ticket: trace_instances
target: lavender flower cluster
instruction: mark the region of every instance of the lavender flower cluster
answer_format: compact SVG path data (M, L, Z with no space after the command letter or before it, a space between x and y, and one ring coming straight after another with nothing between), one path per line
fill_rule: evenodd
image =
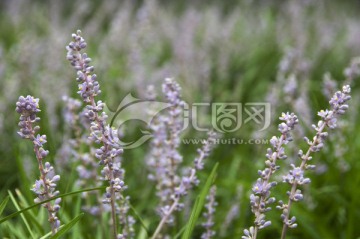
M206 220L206 222L202 223L202 225L205 229L205 232L201 235L201 239L209 239L213 237L216 233L212 228L214 224L214 216L216 209L217 203L215 200L216 191L216 187L215 185L211 187L209 194L207 197L207 203L204 207L208 210L207 211L203 213L203 216Z
M165 224L168 223L168 224L172 222L173 212L176 210L181 210L184 208L184 204L181 201L182 197L188 194L189 191L195 186L199 184L199 180L197 178L196 174L198 170L196 167L196 164L202 164L203 160L205 160L209 155L210 150L214 147L214 143L216 139L216 135L213 131L209 131L207 140L203 141L203 145L198 151L198 156L195 158L193 167L188 168L187 172L181 178L180 182L175 188L174 193L170 195L171 203L162 207L162 212L161 216L162 216L161 220L156 229L152 237L150 238L154 239L157 238L160 234Z
M85 188L98 187L102 186L102 180L99 180L100 176L98 171L99 167L95 154L96 149L93 145L91 140L88 137L88 131L91 123L86 116L86 108L81 110L82 103L78 100L67 96L63 96L63 101L65 104L63 112L63 116L67 127L63 138L63 142L56 160L58 170L68 166L73 163L77 165L76 168L78 175L75 185L80 188ZM86 202L82 207L82 210L89 213L94 216L100 217L103 212L110 208L101 203L98 203L102 201L102 194L98 191L92 191L88 192L83 192L82 196ZM81 150L85 148L88 150Z
M283 176L283 182L291 185L291 190L287 192L289 202L285 203L280 199L276 208L282 210L281 218L283 222L283 226L281 238L285 239L287 228L295 228L297 225L295 215L290 218L290 210L293 202L301 201L303 197L302 191L296 187L300 185L310 184L311 180L303 175L305 170L314 169L315 165L308 164L312 158L311 153L320 151L324 146L324 142L328 135L328 133L324 131L326 127L332 129L336 128L337 116L344 114L349 107L346 102L350 99L350 86L346 84L341 91L337 91L329 101L332 110L322 110L317 114L322 118L317 124L312 126L316 132L312 141L306 137L304 138L309 147L306 153L299 149L298 156L301 162L300 166L290 165L292 168L287 175ZM270 197L270 191L278 182L270 182L270 178L274 172L281 168L276 164L276 160L288 158L282 146L288 144L292 139L290 132L298 122L296 115L287 113L283 114L280 120L286 121L279 125L279 130L282 134L280 138L274 136L270 141L273 149L269 148L266 155L267 159L265 162L266 168L258 172L261 177L257 180L252 189L253 193L250 197L251 209L255 216L254 226L244 230L244 234L243 239L257 239L258 230L271 225L271 221L265 219L265 213L271 210L270 204L275 203L275 198Z
M282 210L281 218L284 224L282 232L282 238L285 238L286 234L287 228L294 228L297 226L296 221L296 217L294 216L289 219L292 202L296 202L303 199L303 195L301 190L296 187L300 185L308 184L312 181L308 178L304 177L304 172L310 169L314 169L316 165L309 164L309 161L312 160L311 153L319 152L324 146L324 142L329 133L324 131L326 127L333 129L337 127L337 117L344 114L349 107L347 103L351 98L350 94L351 90L350 86L348 84L342 88L342 91L337 91L329 101L332 110L321 110L318 114L321 118L316 125L312 126L316 133L312 141L305 137L305 140L309 146L309 148L305 154L299 149L298 156L301 161L300 166L291 165L293 169L285 176L283 176L283 182L287 183L291 185L291 190L287 192L289 198L287 204L280 200L277 208Z
M97 80L97 76L93 74L94 67L90 65L91 60L86 53L81 53L81 51L85 49L87 45L79 30L78 29L77 33L72 35L73 39L66 48L68 52L66 57L77 72L77 80L79 88L78 94L80 94L86 104L85 116L90 123L90 138L92 142L102 145L95 151L95 155L100 161L100 165L103 165L102 174L102 179L108 182L109 185L106 189L105 197L102 202L111 206L113 235L122 238L127 238L132 235L117 234L116 221L116 214L122 212L127 212L127 210L120 210L117 204L118 199L124 197L120 194L126 187L124 181L123 182L124 171L121 167L120 156L124 150L120 146L116 130L111 128L106 122L108 115L103 111L104 107L104 103L100 101L95 102L95 97L101 92L99 84ZM126 217L124 214L119 217Z
M259 177L256 182L252 189L253 193L250 197L251 209L255 216L254 227L251 227L250 230L245 230L244 233L243 239L251 239L256 238L257 233L259 229L262 229L270 225L271 225L271 221L265 219L265 213L272 209L268 206L275 202L275 198L270 196L270 190L277 185L277 182L271 180L271 176L281 167L276 164L278 160L283 160L287 158L287 155L285 153L285 149L283 146L288 144L292 139L290 133L298 123L298 119L296 115L292 113L283 113L279 119L285 122L279 123L278 129L282 136L279 137L273 136L270 141L272 148L268 148L266 156L267 160L265 161L266 169L258 171Z
M40 117L37 117L37 113L40 112L39 105L39 99L33 97L29 95L26 97L20 96L16 105L16 112L20 114L20 120L19 124L20 130L18 133L22 138L31 140L34 146L34 150L38 162L38 166L40 173L40 179L36 181L31 190L38 196L33 202L39 203L57 196L60 192L56 190L57 183L60 179L60 176L54 173L54 169L49 162L44 162L45 157L48 155L49 151L45 150L43 146L46 142L46 135L35 134L41 129L36 123L40 121ZM60 226L60 221L57 216L57 212L59 211L60 207L61 198L57 198L52 202L47 202L42 205L48 210L48 219L51 225L52 234L55 234L58 230Z
M179 151L180 140L179 136L182 129L182 120L183 108L186 103L181 100L180 85L168 77L162 87L163 93L170 106L166 114L161 114L156 116L150 126L150 128L153 132L154 137L151 143L152 147L149 159L147 163L151 172L149 176L151 180L156 181L157 195L160 199L159 210L160 215L164 216L169 208L172 201L172 197L175 193L175 187L180 183L180 178L177 174L178 168L183 159ZM168 223L173 223L173 217L169 217ZM153 94L150 91L149 94Z
M186 195L191 188L199 184L199 181L196 176L197 171L202 170L204 165L203 161L209 156L211 150L213 149L215 140L216 140L216 135L213 131L209 131L207 140L204 142L202 147L197 150L198 155L194 160L194 166L188 169L188 175L190 176L183 176L181 179L180 185L179 186L175 188L175 198Z
M149 127L153 132L154 137L151 143L152 147L149 159L147 163L151 172L149 178L156 182L157 194L160 200L158 211L160 212L161 220L152 238L159 236L165 223L170 224L174 224L174 218L173 213L175 210L179 211L184 208L184 204L180 202L181 197L185 196L193 186L198 185L199 181L196 176L196 172L203 169L204 165L204 159L208 157L214 145L216 134L211 131L208 134L208 138L200 149L198 149L198 156L195 158L193 167L187 169L183 176L178 175L179 167L183 159L179 151L180 139L180 134L183 128L182 118L184 109L186 106L185 102L181 100L181 87L172 79L167 77L162 87L166 102L170 105L166 114L157 115ZM147 93L154 99L155 94L151 91Z

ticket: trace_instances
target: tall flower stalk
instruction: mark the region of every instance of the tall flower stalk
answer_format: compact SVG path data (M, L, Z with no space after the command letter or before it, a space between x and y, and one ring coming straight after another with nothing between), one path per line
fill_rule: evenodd
M291 185L291 190L288 192L289 198L286 204L279 200L279 205L277 208L283 210L281 217L283 221L283 225L281 239L285 239L287 230L289 228L293 228L297 226L296 221L296 217L294 216L289 220L292 203L303 199L303 194L297 186L310 183L310 179L304 177L304 171L306 170L315 168L315 166L307 163L312 159L311 154L320 151L324 146L324 142L328 135L325 131L326 128L333 129L337 127L337 117L344 114L349 107L346 102L351 99L350 95L351 87L347 85L343 87L342 91L337 91L329 101L332 110L322 110L317 114L322 118L316 125L312 125L316 132L316 133L312 141L305 137L305 140L309 146L308 151L304 154L300 149L298 155L301 162L299 167L292 165L293 169L289 173L289 174L283 177L283 181Z
M20 96L16 105L16 110L20 115L20 120L19 124L20 130L18 133L22 138L31 140L34 146L34 150L37 160L40 173L40 179L36 181L31 190L38 196L33 202L38 203L50 199L58 195L60 193L56 189L57 183L60 179L60 175L55 175L54 169L49 162L44 162L45 157L48 155L49 151L45 150L43 146L46 142L46 135L35 134L41 129L37 124L40 120L36 113L40 112L39 105L39 99L29 95L26 97ZM57 212L59 211L60 207L61 198L57 198L53 202L49 202L42 204L48 212L48 220L51 225L51 230L53 235L57 232L60 226L60 221L57 216Z
M66 48L68 52L66 57L77 72L77 80L79 89L78 93L86 104L86 111L85 115L91 123L90 130L90 139L95 143L101 145L96 151L95 156L100 160L99 164L103 166L102 173L102 179L108 182L108 186L103 201L104 204L110 204L111 208L112 230L113 238L124 238L124 234L118 234L117 229L116 216L117 212L122 212L117 207L115 200L120 197L121 192L125 187L123 180L123 172L119 161L119 157L123 152L122 148L120 148L116 130L112 129L106 122L108 116L103 110L105 104L101 101L95 101L95 97L101 93L96 74L93 75L94 67L90 65L91 60L86 53L81 53L87 45L84 39L81 35L81 31L78 30L76 34L72 34L73 39Z
M161 201L158 209L161 219L152 237L153 239L158 238L163 238L162 231L164 231L165 225L174 223L174 218L173 214L176 210L181 211L184 206L180 199L185 196L191 188L199 183L199 181L196 176L196 172L203 169L204 165L204 159L208 157L214 144L215 136L215 132L208 132L208 138L204 142L202 148L198 149L198 155L194 161L194 165L187 170L184 176L178 175L179 167L183 159L179 151L180 141L180 134L183 128L183 115L186 104L181 98L181 88L179 84L171 78L167 78L162 86L163 93L169 106L165 114L156 115L150 125L154 137L151 143L151 149L150 156L147 163L151 172L149 178L156 182L157 195ZM152 88L148 89L149 100L154 100L156 95Z
M324 146L324 142L328 135L325 131L326 127L333 129L337 127L337 117L345 113L349 106L345 103L351 98L349 94L351 90L349 85L345 85L342 90L335 93L329 102L332 110L322 110L317 114L322 118L316 125L312 125L316 132L312 141L305 136L305 140L309 146L305 154L299 149L298 156L301 161L300 166L291 165L292 168L286 176L283 176L283 182L291 184L291 190L286 193L289 196L287 204L280 200L279 204L276 208L282 210L281 218L283 222L283 226L281 235L281 239L285 239L288 228L293 228L297 227L296 219L295 215L290 218L290 211L293 202L301 201L303 197L302 191L297 186L311 183L309 178L304 177L304 171L310 169L314 169L315 165L307 164L312 159L311 154L320 151ZM276 182L270 182L270 176L280 168L276 164L277 159L284 159L287 157L284 152L283 144L287 144L291 139L289 133L298 122L297 116L284 113L280 119L286 122L279 125L279 130L282 134L280 138L273 137L270 142L274 150L270 148L268 150L265 170L259 172L260 177L252 189L253 193L250 197L252 211L255 215L255 224L254 226L244 230L244 235L241 239L257 239L258 230L268 226L272 223L265 219L265 213L271 209L268 205L275 202L275 198L270 198L270 189L276 185Z
M63 140L63 144L60 148L56 163L63 167L65 165L70 166L69 162L76 162L77 165L76 170L78 174L78 177L74 184L79 188L90 187L98 187L102 186L102 182L99 178L99 165L95 156L95 148L92 141L88 139L88 134L87 130L90 126L90 123L86 116L86 109L81 109L82 103L78 100L67 96L63 96L63 102L66 104L63 110L64 120L67 126ZM93 191L89 192L82 192L82 198L86 201L82 207L82 210L94 216L98 216L99 220L102 214L105 210L103 203L97 203L102 201L102 193L98 191ZM94 220L94 224L98 223L99 221ZM91 199L95 198L95 202ZM86 151L81 149L86 148Z
M207 203L205 206L206 210L207 211L203 213L203 217L204 217L206 221L201 225L205 228L205 232L201 235L201 239L207 239L214 238L212 237L216 234L214 230L213 231L214 221L214 215L216 210L217 202L215 201L216 191L216 187L214 184L210 189L209 193L206 199L207 199Z
M265 213L272 209L268 206L275 202L275 198L270 196L270 190L278 184L274 181L271 181L271 176L281 167L277 165L277 160L282 160L287 158L285 151L284 145L287 145L292 139L290 133L298 123L298 119L296 115L292 113L283 113L279 119L283 121L283 122L279 124L278 129L281 134L280 137L273 136L270 141L272 148L268 148L266 156L267 160L265 161L266 167L264 170L259 170L258 173L260 177L257 180L252 189L253 193L250 197L251 209L255 216L254 226L244 230L244 236L242 236L242 239L256 239L259 230L271 225L271 221L266 220Z
M167 132L168 137L165 143L166 151L166 165L163 165L166 167L167 187L169 193L168 202L171 201L171 195L175 194L176 186L180 183L180 178L177 173L179 166L183 160L182 156L179 152L180 140L180 133L182 129L183 112L183 108L185 103L181 98L181 89L180 85L171 78L167 78L162 86L162 90L165 96L166 100L170 105L167 116L162 118L164 124L168 131Z
M167 111L161 114L156 115L149 126L152 132L153 138L151 142L151 149L147 163L150 171L149 178L150 180L155 181L157 191L156 193L160 201L157 210L162 218L173 200L171 195L174 195L176 186L180 183L180 177L178 174L178 168L182 161L182 157L179 151L180 139L180 135L182 128L182 121L183 109L185 102L181 100L181 88L173 79L167 78L162 86L163 92L169 107ZM154 100L156 96L153 90L148 92L149 96L149 100ZM169 217L167 223L171 225L174 221L174 217ZM153 115L155 113L150 109L149 115Z
M162 218L155 231L151 238L154 239L158 236L162 229L174 212L176 210L180 210L185 206L181 202L182 197L186 195L193 187L199 184L199 181L196 174L198 170L202 170L204 165L204 161L209 155L214 145L216 134L211 131L208 134L208 139L204 141L204 143L202 147L198 149L198 156L194 159L194 163L193 167L190 167L187 175L182 176L181 180L177 187L175 187L175 192L171 196L171 200L172 200L171 204L166 206L162 208Z

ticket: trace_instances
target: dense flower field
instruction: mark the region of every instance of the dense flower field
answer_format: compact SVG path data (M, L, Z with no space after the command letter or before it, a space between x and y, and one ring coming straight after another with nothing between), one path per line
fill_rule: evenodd
M360 31L357 3L328 3L324 1L290 1L282 3L253 1L203 2L188 3L159 1L51 1L45 4L40 1L17 0L0 2L0 134L0 238L240 238L244 239L279 238L360 238L360 229L357 225L360 218L360 164L358 158L360 148L359 121Z

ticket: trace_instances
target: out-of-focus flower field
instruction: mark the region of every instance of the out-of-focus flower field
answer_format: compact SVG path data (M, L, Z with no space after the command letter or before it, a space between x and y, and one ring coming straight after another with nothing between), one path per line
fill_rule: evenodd
M68 125L66 96L80 100L76 72L66 59L66 47L72 39L70 35L79 29L87 44L86 52L92 60L101 90L97 98L107 105L106 109L116 109L124 97L130 93L138 99L149 98L149 88L162 100L173 97L161 93L165 78L173 78L181 88L181 99L190 105L198 105L200 125L211 122L214 116L208 107L202 107L198 104L263 102L270 104L269 127L261 132L256 124L244 124L237 130L219 135L223 143L217 144L204 162L204 169L198 172L199 185L183 197L183 211L174 214L175 225L166 227L164 234L174 238L188 222L194 204L215 164L219 163L214 183L216 187L215 199L217 203L213 216L214 223L210 229L216 232L213 238L242 238L244 229L254 225L254 216L251 210L249 199L258 176L258 170L263 170L271 137L278 134L279 115L283 112L294 112L298 117L299 123L293 133L294 140L286 147L288 159L279 162L280 170L272 179L279 182L271 195L284 201L289 187L281 177L291 170L290 163L299 164L297 150L307 148L304 135L312 140L315 132L311 126L319 121L318 111L328 109L331 96L345 84L351 84L351 98L347 112L337 120L337 129L329 129L324 148L313 156L311 163L317 167L305 173L312 183L302 186L303 200L292 205L291 212L297 219L297 228L288 230L286 238L343 239L360 238L360 128L359 123L360 97L359 92L360 58L360 4L355 1L257 1L253 0L211 1L54 1L6 0L0 3L0 203L11 192L22 209L32 204L36 195L30 190L39 175L38 166L31 142L19 138L19 115L15 109L19 96L32 95L40 100L39 124L42 134L46 134L47 159L61 178L57 185L61 194L97 186L95 183L76 185L79 164L68 140L77 136ZM123 193L129 197L130 213L135 221L133 238L147 238L154 233L162 217L156 211L160 200L155 194L156 184L148 178L153 172L148 166L157 144L150 140L134 149L125 149L120 163L125 172L124 180L127 188ZM110 215L104 215L96 226L91 214L83 206L86 200L79 193L62 199L58 215L63 224L83 211L85 215L63 238L110 238ZM0 238L39 238L51 231L44 210L37 207L0 224ZM177 171L182 175L197 156L197 149L202 145L184 143L184 139L207 138L205 133L190 127L178 135L179 145L175 147L183 159ZM274 208L266 215L272 225L259 231L257 238L280 238L283 223L280 218L281 211ZM200 215L191 238L200 238L206 228L201 225L206 220ZM142 134L135 125L124 130L123 137L130 140ZM0 218L19 210L10 199ZM233 138L242 139L243 143L230 143Z

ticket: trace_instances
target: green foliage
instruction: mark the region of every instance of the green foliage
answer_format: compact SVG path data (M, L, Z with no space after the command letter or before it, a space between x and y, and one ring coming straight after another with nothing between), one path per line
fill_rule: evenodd
M8 196L1 202L0 207L0 215L1 215L7 204L9 200L9 196Z
M54 235L49 238L54 239L60 238L63 235L68 231L74 227L76 223L78 223L80 220L84 215L84 213L81 214L77 216L69 222L61 227L58 232Z
M186 226L186 228L182 236L182 239L187 239L191 238L192 233L199 218L200 214L203 209L205 202L206 196L208 195L210 188L214 181L216 176L216 172L218 167L218 163L216 163L209 176L201 192L197 197L194 203L194 205L188 222Z
M64 47L67 43L69 34L80 27L88 40L89 54L93 59L102 89L101 100L115 107L127 93L132 92L140 98L144 95L147 85L154 84L157 89L165 76L173 75L183 88L183 99L188 102L262 102L267 100L268 93L276 84L279 63L289 48L296 48L311 66L306 75L307 85L303 91L309 98L311 122L317 121L316 112L326 107L328 99L322 95L322 80L324 73L329 72L339 85L343 84L343 71L353 57L360 54L358 39L358 27L359 17L353 1L337 2L320 1L319 4L271 1L267 2L234 0L188 3L181 1L155 1L154 9L139 0L133 5L119 4L109 5L102 1L90 1L82 3L70 1L64 3L36 1L8 1L0 4L0 132L0 238L31 238L50 237L46 214L39 204L33 204L34 196L29 189L38 175L33 149L16 135L18 116L14 111L16 99L20 95L32 94L40 98L42 133L48 135L49 159L56 165L67 127L63 121L61 96L66 94L78 99L75 75L66 62ZM299 228L289 231L289 238L336 238L347 239L359 238L360 229L357 225L360 219L360 163L358 156L360 151L359 98L359 85L354 81L354 99L349 103L350 107L337 136L332 132L325 151L314 157L314 164L318 164L318 170L308 176L313 180L304 193L306 202L295 205L293 211L299 222ZM253 218L249 205L249 193L257 174L257 170L263 168L267 144L242 144L238 145L219 145L211 156L199 178L209 178L201 191L197 189L189 197L189 204L192 209L189 221L180 219L190 215L185 213L179 215L179 224L174 227L172 236L194 238L202 233L199 216L213 170L214 161L222 163L217 170L218 206L215 215L216 238L241 238L243 228L252 224ZM154 184L148 181L145 163L149 145L144 145L140 148L124 152L125 181L130 188L125 192L131 196L131 212L138 222L135 228L139 238L149 238L159 220L155 210L157 203ZM60 216L65 223L57 235L66 238L110 238L107 226L108 214L95 221L91 215L82 214L83 199L79 195L87 191L103 190L104 187L79 190L73 183L77 176L76 167L80 164L70 159L60 173L61 177L60 192L70 192L57 196L63 198ZM260 233L259 238L277 238L281 228L280 213L273 209L271 217L273 225ZM273 107L272 113L275 117L283 111L293 111L292 105L285 102L285 96L278 94L279 104ZM181 147L185 166L191 164L197 145L185 145ZM248 126L226 137L238 137L246 140L254 137L254 126ZM257 137L268 139L276 132L277 118L273 117L270 128ZM336 155L340 136L346 140L340 146L346 150L341 156ZM238 207L238 213L230 221L230 226L226 226L230 210ZM302 121L305 130L296 137L311 135L311 128ZM274 195L283 198L287 189L285 185L279 185L279 192ZM199 133L189 130L182 137L199 137ZM142 19L142 14L147 8L148 18ZM283 164L284 171L289 169ZM187 32L193 26L193 32ZM210 115L209 110L203 115ZM291 157L296 158L296 152Z

